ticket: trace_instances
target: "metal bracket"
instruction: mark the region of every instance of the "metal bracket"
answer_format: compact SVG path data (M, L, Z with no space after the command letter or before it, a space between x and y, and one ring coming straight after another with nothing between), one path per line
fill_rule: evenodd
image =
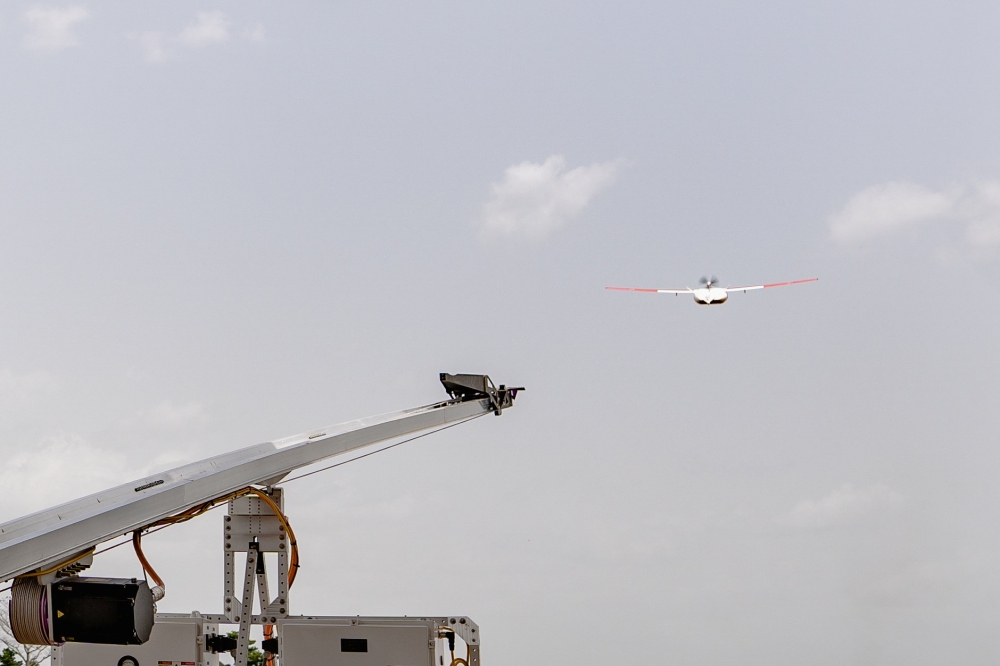
M452 632L461 638L466 643L468 650L468 661L467 666L481 666L481 649L478 625L467 617L449 617L443 625L438 629L438 638L447 638L448 632ZM453 646L453 641L449 641L449 645Z
M447 622L442 628L453 631L469 646L478 648L480 644L479 629L479 625L466 616L455 616L447 618Z
M496 387L488 375L458 374L440 373L440 380L445 389L452 398L463 402L466 401L488 399L495 415L500 416L503 410L512 406L518 392L525 389L521 387L508 387L504 385Z
M45 585L54 582L58 579L74 576L91 567L94 559L94 553L92 552L73 563L44 575L37 577L39 583ZM46 570L52 568L51 566L41 566L42 570Z

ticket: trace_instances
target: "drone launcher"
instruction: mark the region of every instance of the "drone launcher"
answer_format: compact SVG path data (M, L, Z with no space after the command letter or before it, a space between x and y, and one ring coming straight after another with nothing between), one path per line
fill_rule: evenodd
M274 486L293 470L382 442L457 423L489 413L499 414L512 405L518 389L496 388L486 375L441 375L440 379L451 399L417 408L348 422L245 448L166 471L0 525L0 581L12 579L10 617L14 635L21 643L47 645L90 643L113 645L142 645L154 634L155 602L164 591L141 552L139 540L143 530L193 517L222 501L228 501L227 531L226 564L226 614L211 617L216 624L240 624L235 654L238 666L245 666L250 624L262 624L273 628L289 620L287 595L297 566L295 540L283 513L282 491ZM132 533L142 566L159 584L152 588L144 579L80 577L79 573L90 566L96 545ZM281 582L276 599L268 606L263 552L278 553ZM473 666L478 664L478 637L470 620L453 621L465 632ZM234 553L245 553L247 572L245 580L236 580ZM254 584L260 586L260 613L252 613L255 598L245 598ZM208 649L207 636L201 636L198 649ZM244 589L243 604L239 604L239 585ZM62 652L53 653L58 666Z

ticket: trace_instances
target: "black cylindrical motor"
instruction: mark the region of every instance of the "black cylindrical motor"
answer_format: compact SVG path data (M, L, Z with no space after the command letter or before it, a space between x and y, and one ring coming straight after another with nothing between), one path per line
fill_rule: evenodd
M66 642L77 642L128 645L145 643L148 639L154 622L155 606L151 592L145 580L89 577L70 577L42 586L33 578L17 579L12 589L10 608L11 624L15 638L22 643L51 645Z

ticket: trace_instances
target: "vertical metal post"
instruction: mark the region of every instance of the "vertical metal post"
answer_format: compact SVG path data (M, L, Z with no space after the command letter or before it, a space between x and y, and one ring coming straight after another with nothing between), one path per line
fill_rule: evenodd
M278 612L283 615L288 614L289 598L288 579L289 571L288 564L289 554L281 550L278 554L278 597L276 598L279 608Z
M256 577L259 605L262 616L265 612L271 601L269 594L269 587L266 570L265 555L262 551L258 556L256 568Z
M226 552L225 557L225 615L230 622L236 622L235 618L241 615L241 604L239 599L235 598L235 584L234 577L235 557L233 552Z
M228 514L223 520L224 530L223 534L224 544L224 601L225 615L229 621L235 622L237 617L242 615L240 600L236 598L235 567L235 553L232 540L232 528L233 504L230 501Z
M243 589L241 613L239 617L239 628L234 666L247 666L249 643L249 634L253 618L253 594L256 581L257 558L261 556L256 542L250 542L248 547Z

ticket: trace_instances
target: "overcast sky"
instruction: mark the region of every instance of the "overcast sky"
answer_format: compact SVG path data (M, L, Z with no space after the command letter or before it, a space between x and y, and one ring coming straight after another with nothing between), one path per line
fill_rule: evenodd
M36 4L11 0L0 6L0 475L3 520L180 463L345 420L442 399L437 372L486 372L498 382L527 386L514 409L287 486L287 510L300 538L303 562L291 609L314 614L468 614L481 624L487 664L982 664L1000 658L1000 490L997 486L1000 348L1000 8L993 2L332 3L194 2ZM148 538L147 553L168 583L165 611L221 611L221 515L216 513ZM734 295L724 307L703 308L684 297L607 292L604 286L686 287L708 273L731 285L820 277L819 283ZM96 574L139 576L134 555L124 547L99 558Z

